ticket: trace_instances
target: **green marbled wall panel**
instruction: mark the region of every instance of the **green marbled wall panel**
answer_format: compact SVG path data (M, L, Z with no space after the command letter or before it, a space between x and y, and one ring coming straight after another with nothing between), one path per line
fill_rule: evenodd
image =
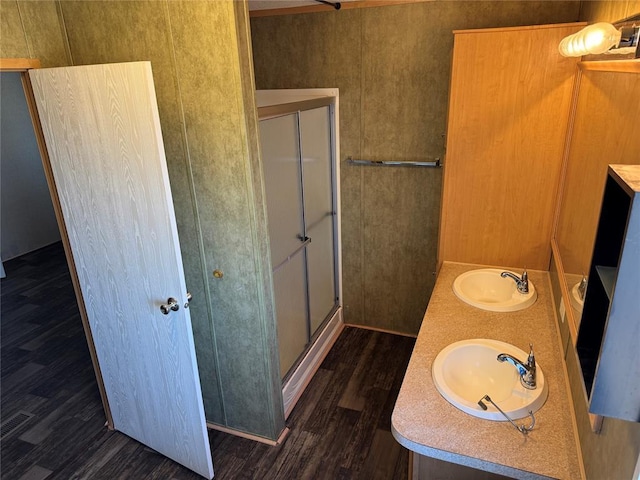
M254 247L256 258L257 279L262 286L258 293L260 300L264 305L264 318L263 322L264 332L264 362L270 372L279 371L279 354L272 277L272 271L268 236L267 213L263 172L261 163L258 118L256 106L254 78L251 45L251 35L247 2L234 2L239 58L241 83L246 127L244 140L247 146L248 155L247 176L249 180L248 193L251 198L250 203L255 206L252 210L254 227L251 232L254 239ZM282 385L279 375L271 375L271 386L274 403L273 408L276 431L285 423L280 414L283 408L281 403Z
M363 43L367 48L363 50L362 96L363 156L377 160L428 161L443 155L443 134L446 130L447 94L450 65L440 52L450 51L452 40L447 24L455 5L448 2L433 4L429 9L422 4L409 5L405 8L372 8L364 12L362 29ZM365 309L363 323L390 330L411 334L418 333L434 283L442 175L441 169L397 167L390 168L364 167L362 188L364 227L362 260Z
M51 1L0 1L0 57L7 58L35 58L39 59L43 67L62 66L69 65L70 61L66 48L64 33L58 13L59 3Z
M187 144L184 133L183 120L183 108L180 97L178 77L176 71L167 3L163 1L106 2L84 2L68 1L61 4L73 59L75 65L151 60L174 205L176 213L187 286L194 297L190 308L207 420L219 423L225 422L216 365L215 345L209 307L204 263L200 253L202 248L198 225L197 213L193 198L192 174L187 155Z
M29 50L25 33L23 29L19 10L18 3L14 1L0 1L0 58L31 58L31 54Z
M419 330L435 280L435 252L438 228L441 169L402 167L365 167L363 195L364 238L363 271L363 285L365 304L365 325L408 334L415 334Z
M42 67L66 66L71 64L65 33L59 15L60 2L46 1L20 1L19 6L21 15L29 45L29 50L33 57L40 60Z
M364 316L365 312L365 298L362 293L363 267L361 260L364 247L361 240L363 235L362 191L359 187L363 180L363 168L348 164L345 160L349 155L356 159L362 157L362 126L360 121L362 108L361 84L362 58L360 54L362 46L361 26L362 10L357 9L339 17L334 14L335 32L331 54L333 64L327 73L334 75L334 84L325 85L330 87L335 86L339 88L340 130L341 231L343 276L343 302L345 322L349 323ZM344 255L344 252L359 252L361 255Z
M415 160L443 156L451 62L454 29L478 28L568 22L577 20L579 8L578 1L454 1L435 1L323 13L257 18L252 19L252 29L256 83L259 88L339 87L341 95L341 155L382 160ZM341 181L344 302L345 322L416 334L434 283L441 190L441 171L431 170L346 166L343 162Z
M602 22L615 22L634 15L640 14L640 0L600 0L598 1L583 1L581 5L580 14L580 20L591 23Z
M284 427L281 392L276 399L273 395L274 365L264 361L270 351L265 338L265 329L274 328L273 318L266 319L257 254L261 250L253 235L255 207L252 203L250 170L248 160L247 136L233 2L169 1L169 6L190 157L208 275L215 269L223 270L225 276L210 283L210 292L218 350L218 366L223 386L222 392L227 426L275 439Z

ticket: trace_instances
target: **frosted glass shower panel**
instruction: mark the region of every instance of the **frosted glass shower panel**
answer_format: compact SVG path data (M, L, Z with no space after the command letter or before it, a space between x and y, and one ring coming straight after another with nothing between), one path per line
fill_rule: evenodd
M273 274L274 294L281 373L284 383L298 382L317 352L313 353L315 338L339 308L337 271L336 182L336 156L334 138L334 124L335 104L328 99L313 98L304 101L271 105L259 109L262 158ZM296 370L299 362L303 362L301 370Z
M266 198L272 261L272 268L280 265L289 255L300 247L303 234L302 197L299 163L298 119L296 113L261 121L259 121L265 181Z
M307 249L308 273L309 290L314 293L309 298L310 330L312 336L332 312L337 305L337 297L335 283L335 272L333 234L333 218L327 217L313 227L313 238Z
M334 212L332 158L332 136L330 107L326 106L300 112L300 126L304 205L305 235L311 239L307 252L309 291L313 293L309 298L310 328L312 336L337 305L334 244Z
M281 378L284 378L305 348L308 342L308 329L305 321L306 315L306 289L304 253L300 252L289 261L273 273L274 293L275 297Z

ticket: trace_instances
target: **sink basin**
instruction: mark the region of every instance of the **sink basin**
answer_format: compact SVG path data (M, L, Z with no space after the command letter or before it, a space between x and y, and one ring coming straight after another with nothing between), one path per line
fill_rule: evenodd
M507 353L524 362L529 354L512 345L501 341L486 339L471 339L453 343L446 347L437 355L432 367L432 374L435 385L440 394L450 403L459 409L473 416L494 421L507 421L494 406L487 404L488 410L483 410L477 403L485 395L489 395L494 402L508 415L513 419L528 417L529 410L535 412L545 403L548 393L548 389L542 369L537 363L537 388L533 390L526 389L520 382L520 377L515 367L505 362L501 363L497 359L498 354Z
M533 284L529 280L529 293L525 294L518 292L516 283L513 279L501 277L501 273L509 270L485 268L468 271L458 276L453 283L453 291L458 298L468 304L480 309L497 312L511 312L525 309L534 304L537 298L537 293Z

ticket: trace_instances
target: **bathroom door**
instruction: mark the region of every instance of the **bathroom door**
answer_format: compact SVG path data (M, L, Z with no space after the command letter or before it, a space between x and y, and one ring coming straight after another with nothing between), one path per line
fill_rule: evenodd
M187 299L187 294L150 63L132 63L31 70L30 76L58 195L112 417L114 428L210 479L214 477ZM175 299L174 310L166 307L167 315L161 311L161 305L170 306L169 297Z

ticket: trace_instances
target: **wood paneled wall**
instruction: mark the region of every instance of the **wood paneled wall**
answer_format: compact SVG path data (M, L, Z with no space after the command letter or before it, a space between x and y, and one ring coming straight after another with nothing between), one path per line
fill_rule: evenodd
M482 31L462 31L455 34L449 113L439 249L439 263L447 261L548 270L550 258L550 241L577 60L561 57L556 49L562 38L579 30L581 25L570 24L506 29L489 29Z

